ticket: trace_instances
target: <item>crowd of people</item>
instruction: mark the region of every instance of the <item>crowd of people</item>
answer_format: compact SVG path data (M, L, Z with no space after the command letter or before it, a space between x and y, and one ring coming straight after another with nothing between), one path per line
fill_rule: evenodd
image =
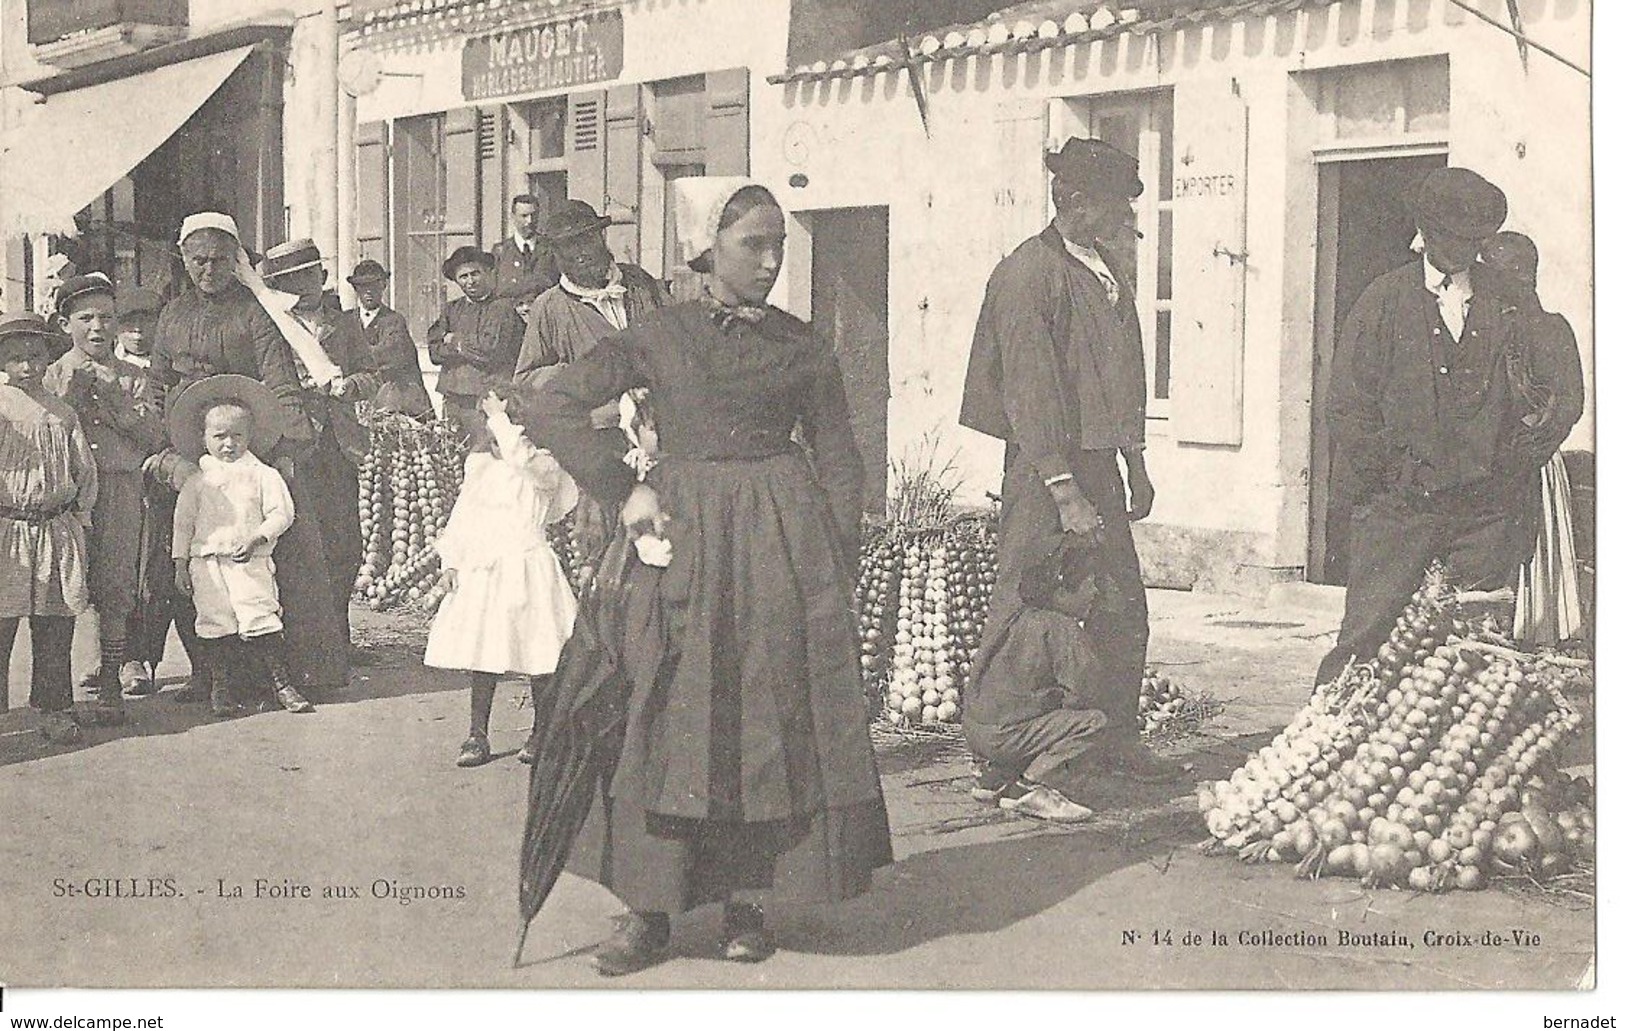
M470 445L462 488L437 547L448 592L430 629L424 663L469 674L470 727L455 764L490 763L489 716L500 676L528 677L537 721L518 758L536 764L571 646L604 650L624 686L625 743L576 847L577 870L611 888L631 911L596 956L602 974L628 974L661 960L675 915L711 901L724 903L724 958L755 963L773 952L755 895L828 902L861 893L892 856L887 816L870 741L852 596L860 539L862 469L835 351L803 322L766 303L784 261L785 214L769 189L742 177L698 177L675 183L677 239L692 278L680 292L610 254L603 214L572 200L540 222L534 197L513 201L514 234L491 251L459 246L441 268L458 292L426 334L445 422ZM348 275L358 304L342 310L313 243L291 240L254 261L226 214L189 216L177 237L188 285L167 303L93 273L62 281L51 322L31 313L0 317L0 653L26 616L34 636L33 704L51 741L77 741L80 723L121 722L125 693L149 694L171 621L191 662L192 680L173 696L230 717L252 706L303 712L346 686L352 657L347 604L361 552L356 465L369 446L360 407L433 417L408 322L383 303L390 273L369 259ZM1136 159L1098 140L1074 139L1048 158L1056 219L993 271L972 347L960 421L1005 442L998 583L967 687L966 741L981 763L973 797L1042 820L1083 821L1101 779L1175 780L1190 769L1152 754L1136 734L1135 711L1149 633L1146 597L1130 524L1150 514L1156 494L1145 462L1145 367L1132 282L1118 255L1142 187ZM1449 168L1429 176L1415 202L1420 260L1377 281L1357 306L1338 347L1331 402L1339 487L1357 503L1348 611L1322 680L1351 656L1367 657L1432 559L1445 558L1474 586L1504 582L1536 545L1540 476L1584 404L1573 333L1534 296L1534 243L1500 230L1506 198L1474 172ZM612 581L575 597L545 530L566 518L588 556L623 544ZM73 619L93 608L102 652L89 704L76 712L68 667ZM614 634L573 635L581 605L591 614Z

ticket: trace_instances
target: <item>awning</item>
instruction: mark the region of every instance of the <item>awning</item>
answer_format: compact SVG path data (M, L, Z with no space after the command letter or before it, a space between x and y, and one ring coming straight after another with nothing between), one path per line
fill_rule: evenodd
M256 47L250 45L150 70L130 77L57 94L25 108L0 147L4 172L0 201L0 234L74 233L74 217L172 136L224 83Z

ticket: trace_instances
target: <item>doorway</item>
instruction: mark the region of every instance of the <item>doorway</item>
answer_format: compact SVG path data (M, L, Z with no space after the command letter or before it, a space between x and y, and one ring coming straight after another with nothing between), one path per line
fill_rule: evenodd
M814 329L833 345L843 374L851 420L865 474L863 502L866 514L885 514L888 479L888 415L890 391L888 270L889 266L889 220L885 206L812 212L799 216L808 227L811 238L811 309Z
M1319 168L1318 256L1315 304L1311 447L1309 581L1344 586L1347 582L1348 506L1330 495L1330 479L1335 444L1329 437L1327 400L1335 341L1359 296L1378 277L1415 259L1411 246L1417 230L1405 203L1425 174L1448 163L1445 153L1328 161Z

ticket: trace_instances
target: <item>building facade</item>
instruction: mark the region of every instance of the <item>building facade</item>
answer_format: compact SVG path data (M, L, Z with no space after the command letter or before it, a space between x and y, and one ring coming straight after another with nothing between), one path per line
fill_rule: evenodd
M338 160L344 104L336 80L341 6L307 0L291 3L266 0L3 0L0 4L0 140L0 231L4 236L4 295L7 306L42 305L50 284L38 281L51 254L64 254L82 270L103 270L121 284L170 289L178 273L173 237L184 215L212 207L235 215L249 248L262 250L293 235L312 235L332 255L345 249L339 185L350 162Z
M788 69L754 148L758 170L794 212L785 302L837 336L870 465L920 455L927 442L954 459L968 504L999 488L1000 444L956 425L966 358L987 276L999 259L1051 218L1042 154L1072 135L1098 135L1139 156L1146 192L1136 204L1141 239L1133 255L1150 387L1147 457L1159 491L1153 517L1136 527L1149 581L1169 586L1256 590L1287 580L1341 583L1348 516L1327 506L1328 453L1322 400L1336 328L1366 283L1413 257L1404 196L1424 173L1447 162L1476 168L1509 193L1509 228L1528 232L1542 246L1541 297L1574 322L1590 376L1593 307L1589 77L1475 16L1507 21L1504 0L1475 0L1469 12L1450 0L1264 0L1198 5L1112 5L1036 0L983 20L883 45ZM1519 2L1525 37L1582 67L1589 62L1590 8L1583 0ZM1570 446L1591 446L1589 411Z
M763 101L778 95L765 81L784 64L790 15L789 0L634 0L624 3L559 3L548 0L514 0L500 5L466 5L378 4L354 8L345 37L344 79L356 92L357 236L360 254L377 258L394 270L394 302L421 332L448 296L439 263L459 244L488 248L511 233L510 200L523 193L539 197L543 214L567 198L582 199L614 220L607 237L618 259L638 263L658 277L670 277L677 263L670 199L672 182L689 175L748 174Z

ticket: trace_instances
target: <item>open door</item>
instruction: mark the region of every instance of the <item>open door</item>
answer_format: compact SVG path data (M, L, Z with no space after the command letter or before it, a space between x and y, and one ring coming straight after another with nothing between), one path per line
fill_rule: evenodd
M1330 474L1335 442L1329 438L1326 406L1333 353L1338 333L1361 294L1378 277L1417 258L1410 246L1417 230L1404 202L1425 174L1446 164L1447 157L1442 154L1328 162L1320 168L1319 263L1316 272L1315 335L1311 452L1309 581L1326 584L1346 585L1349 510L1330 493Z
M854 430L865 472L864 507L867 513L883 514L886 506L888 462L888 412L890 391L888 279L889 259L889 228L887 208L870 207L805 213L797 216L809 227L812 244L812 319L815 330L832 343L841 366Z

